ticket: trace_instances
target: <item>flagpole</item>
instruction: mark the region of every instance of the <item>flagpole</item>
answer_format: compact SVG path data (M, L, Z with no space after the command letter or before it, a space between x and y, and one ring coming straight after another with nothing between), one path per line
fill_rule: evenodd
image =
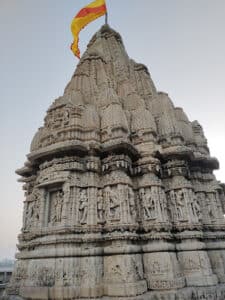
M107 7L106 0L105 1L106 8L105 21L105 25L108 25L108 12Z
M106 11L105 18L105 25L108 25L108 13Z

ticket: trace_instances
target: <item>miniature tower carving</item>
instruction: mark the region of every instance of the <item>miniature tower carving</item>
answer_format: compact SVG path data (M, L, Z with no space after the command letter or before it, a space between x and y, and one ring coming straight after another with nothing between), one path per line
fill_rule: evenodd
M168 95L157 91L146 67L131 60L126 53L120 34L104 25L92 39L62 97L55 100L48 110L43 124L34 137L28 159L23 168L17 171L24 183L25 194L23 224L19 240L16 266L7 293L9 299L50 299L54 300L85 299L168 299L172 300L225 299L225 231L224 209L225 205L224 186L213 176L213 170L218 168L217 160L211 157L201 125L196 121L191 123L182 109L174 106Z

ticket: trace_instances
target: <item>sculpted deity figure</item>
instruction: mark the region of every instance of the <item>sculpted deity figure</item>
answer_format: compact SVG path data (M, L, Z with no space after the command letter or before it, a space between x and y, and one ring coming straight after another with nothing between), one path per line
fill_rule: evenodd
M150 219L156 219L157 215L156 217L156 200L151 196L153 195L149 195L148 199L150 206L149 204L150 215Z
M214 222L216 219L216 215L215 211L213 207L214 204L211 197L208 195L206 195L206 199L205 200L207 209L207 213L210 220Z
M140 193L141 195L142 202L144 211L144 216L146 220L151 220L156 219L156 204L155 200L152 196L150 192L149 196L143 188Z
M176 202L177 216L178 220L182 221L186 220L186 216L185 201L184 194L183 190L179 190L179 191L175 193Z
M110 188L109 197L109 215L111 219L120 219L120 200L118 196L117 192L111 189Z
M145 219L149 219L150 215L149 207L148 202L148 200L144 189L141 189L140 192L140 198L142 201L143 210Z
M189 203L191 210L192 213L194 217L198 222L202 220L202 215L200 203L197 197L195 195L193 199L192 197Z
M68 125L69 123L70 118L70 114L68 109L66 109L63 114L63 121L64 125Z
M130 214L133 219L135 219L136 215L135 202L135 196L132 188L128 187L128 199Z
M162 196L160 192L161 192L158 186L155 186L151 187L151 196L153 200L152 201L153 207L154 209L152 213L152 217L155 219L157 218L159 214L163 214L164 212L165 201L160 197Z
M60 127L61 127L62 121L62 119L63 117L61 112L58 108L55 112L54 110L54 121L53 128L56 129Z
M177 219L177 213L176 202L176 198L174 190L171 190L168 195L169 201L170 202L169 209L171 219L174 221Z
M223 219L224 222L224 216L222 204L222 198L217 191L215 194L215 198L216 206L218 217Z
M61 220L62 213L63 199L63 193L62 191L58 191L56 195L56 222L60 222Z
M36 223L39 219L40 209L40 194L39 190L35 189L33 191L28 197L30 201L28 202L27 207L25 214L25 216L23 228L30 228L35 221Z
M40 205L39 200L36 200L34 206L34 217L35 221L39 221L40 213Z
M87 223L88 207L88 201L87 192L84 190L82 190L80 196L79 213L80 211L80 222L81 224L85 224Z
M97 213L98 221L100 222L104 222L104 214L105 210L104 205L104 198L102 190L100 190L102 189L98 190L97 201Z
M63 199L63 192L61 191L57 191L55 195L54 194L53 203L54 207L52 217L51 219L52 223L59 222L61 222L62 213Z
M34 208L35 202L30 202L28 205L28 207L26 213L26 229L29 229L32 225L34 214Z
M161 189L160 188L159 195L159 205L162 217L164 221L167 221L168 219L167 210L168 212L167 201L166 196L163 190Z

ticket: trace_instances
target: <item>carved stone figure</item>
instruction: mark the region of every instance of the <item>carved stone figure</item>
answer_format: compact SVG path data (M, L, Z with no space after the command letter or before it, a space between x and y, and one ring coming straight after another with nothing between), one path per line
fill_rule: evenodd
M168 193L169 203L169 208L170 216L172 221L176 221L177 219L177 215L176 200L175 192L176 191L172 190Z
M209 196L211 195L206 195L206 199L205 199L207 210L208 216L210 221L211 220L213 222L217 221L216 220L215 206L214 208L212 197Z
M113 189L110 189L109 194L109 217L113 220L119 220L120 218L120 201L119 196L117 191Z
M30 202L28 205L28 207L26 213L26 229L29 229L32 225L34 214L34 212L35 202Z
M132 188L128 187L127 191L128 197L129 208L129 212L131 216L131 218L134 222L136 215L136 211L135 206L136 208L135 201L135 195Z
M67 109L64 111L63 120L64 125L68 125L69 123L70 117L70 113L68 109Z
M53 224L57 222L61 222L62 212L63 200L64 196L62 191L58 191L53 193L52 192L52 197L51 201L53 202L52 205L52 210L51 221Z
M176 204L177 218L179 221L185 221L187 217L186 212L185 201L184 194L183 190L180 190L176 192L175 195L176 202L175 202Z
M143 210L144 215L145 219L151 218L150 217L150 213L148 200L144 189L141 189L140 194L140 199L142 200Z
M141 196L142 202L144 213L144 218L147 220L152 220L156 219L156 202L153 196L150 192L148 194L145 190L141 190Z
M81 224L85 224L87 223L88 209L88 201L87 192L86 190L82 190L80 194L79 205L80 218L79 219Z
M202 216L201 207L199 201L197 197L195 197L191 199L189 203L189 204L191 208L192 213L196 221L198 222L202 220Z
M98 190L97 201L97 212L98 222L103 223L104 221L104 214L105 210L104 203L104 198L103 193L101 189Z
M59 191L58 191L56 195L55 207L56 215L56 222L60 222L61 220L62 213L63 199L63 192Z
M160 209L163 221L168 221L168 208L166 196L164 192L164 190L163 192L160 188L159 195L159 201Z

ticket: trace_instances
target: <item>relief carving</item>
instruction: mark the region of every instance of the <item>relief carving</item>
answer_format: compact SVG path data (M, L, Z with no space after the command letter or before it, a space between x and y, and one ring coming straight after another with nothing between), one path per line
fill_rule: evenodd
M53 224L59 222L61 222L62 216L62 210L64 198L64 193L62 191L58 191L56 192L50 194L52 194L51 201L52 202L51 205L52 209L51 214L51 221Z
M37 285L40 286L45 286L49 287L54 286L55 282L54 270L47 267L43 267L38 269L38 273L37 280L38 280Z
M135 197L135 193L134 195L133 189L128 186L127 187L127 197L128 203L127 208L128 206L128 214L131 218L131 221L135 221L136 215L137 215L136 212Z
M170 204L170 213L171 217L174 222L182 222L187 221L187 212L185 195L186 196L184 191L182 190L171 190L168 195L169 200Z
M69 109L65 109L63 115L63 124L66 125L64 126L69 125L70 119L70 113Z
M32 225L33 222L34 210L35 203L34 202L30 202L28 205L26 212L26 214L25 218L26 222L25 229L30 229Z
M157 218L156 213L156 204L155 200L150 193L147 193L145 189L141 189L140 193L140 197L142 201L143 209L144 219L147 220L155 220Z
M218 218L222 219L224 222L224 215L223 211L222 202L219 194L218 191L214 194L215 202L215 207L217 210L218 214Z
M213 204L213 194L206 194L206 196L205 201L207 210L208 218L212 222L216 222L217 217L216 214L215 208Z
M183 190L179 190L179 191L175 193L175 202L176 208L177 218L179 221L183 221L187 220L187 213L185 205L185 199Z
M168 263L162 263L161 261L161 263L158 261L153 261L152 264L151 272L149 272L153 275L157 275L156 276L160 274L164 274L169 272L169 267Z
M28 276L27 271L27 267L26 263L17 261L15 265L15 268L10 281L6 289L9 294L15 295L19 295L20 286L21 282L24 282L27 278Z
M149 188L145 188L140 189L139 196L142 202L142 208L143 212L144 220L148 221L149 220L156 220L160 222L164 222L168 221L167 210L167 201L166 196L164 192L160 186L153 186Z
M164 191L160 188L159 195L159 199L160 209L162 217L162 221L168 221L168 210L167 199Z
M120 200L118 191L113 189L109 187L108 186L106 194L107 193L109 208L109 219L114 220L120 220L121 214L120 204Z
M100 223L104 223L105 206L103 193L101 189L99 191L98 189L97 200L97 214L98 222Z
M25 205L26 206L24 220L23 229L26 230L27 230L34 226L39 222L40 216L40 194L39 190L33 190L32 194L26 199L29 199L29 202L26 202Z
M79 218L80 224L87 224L88 208L88 200L87 191L85 190L81 190L80 194L79 203Z
M197 197L195 196L191 198L190 199L189 203L191 211L195 221L200 222L202 219L202 213L200 203Z

